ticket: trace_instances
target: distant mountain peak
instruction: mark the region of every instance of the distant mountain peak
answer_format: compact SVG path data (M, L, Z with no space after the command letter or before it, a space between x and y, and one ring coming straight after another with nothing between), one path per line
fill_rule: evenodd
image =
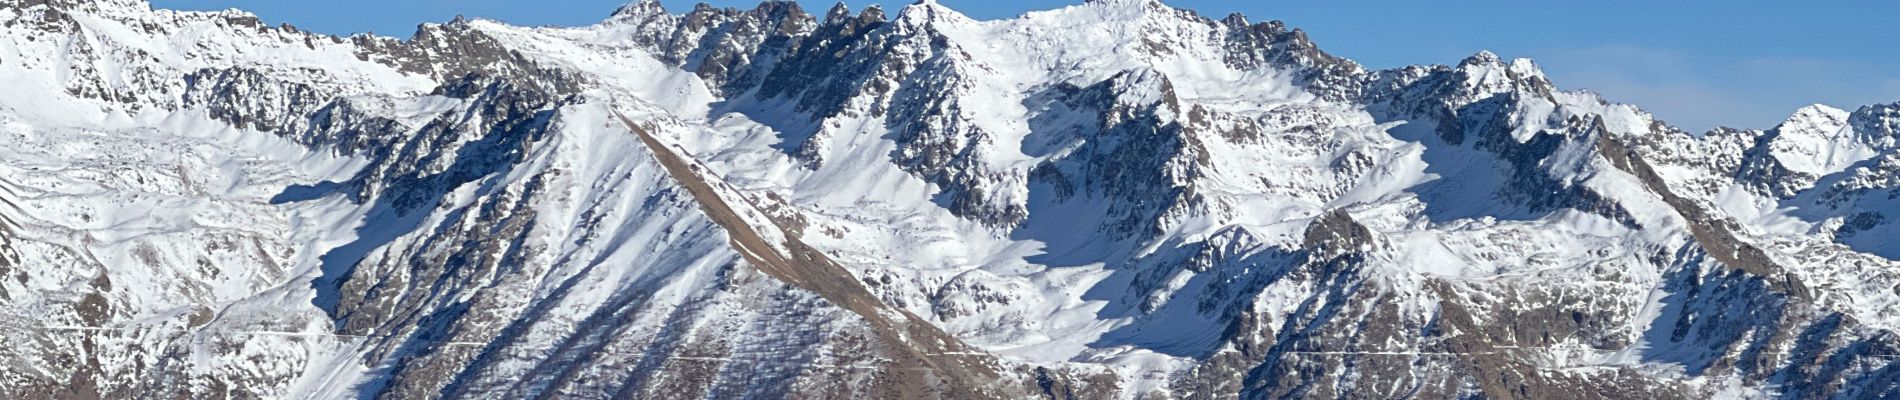
M891 21L895 25L902 26L921 27L939 23L962 24L971 23L975 21L958 11L943 5L934 0L918 0L917 2L904 6Z
M1460 61L1460 66L1477 66L1496 65L1501 63L1500 57L1496 54L1488 50L1480 50L1480 51Z
M614 17L628 17L635 18L656 16L667 14L667 11L662 3L658 0L636 0L636 1L626 4L616 9L612 15Z

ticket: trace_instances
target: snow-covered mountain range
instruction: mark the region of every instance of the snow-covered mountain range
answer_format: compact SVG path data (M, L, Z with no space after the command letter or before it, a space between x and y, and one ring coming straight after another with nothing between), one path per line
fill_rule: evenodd
M0 398L1869 398L1900 393L1900 102L1842 110L1816 104L1770 129L1685 133L1634 107L1555 87L1533 62L1481 52L1455 64L1372 70L1322 51L1303 31L1235 15L1215 19L1150 0L1099 0L1005 20L977 21L929 0L895 10L803 10L794 2L674 11L640 0L592 27L531 28L473 19L421 26L410 39L328 36L262 23L249 13L156 10L142 0L0 0L0 341Z

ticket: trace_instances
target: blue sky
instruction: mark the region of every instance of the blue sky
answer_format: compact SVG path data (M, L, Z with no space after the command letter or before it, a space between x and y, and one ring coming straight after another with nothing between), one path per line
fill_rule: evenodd
M1769 128L1803 105L1821 103L1852 109L1863 104L1900 101L1900 22L1900 2L1862 2L1739 0L1718 2L1601 0L1564 2L1483 0L1437 1L1411 0L1258 1L1163 0L1216 18L1237 11L1255 20L1278 19L1307 30L1323 49L1376 68L1428 63L1449 64L1482 49L1506 56L1537 59L1558 85L1566 89L1588 88L1618 102L1634 103L1683 128L1698 132L1721 125L1751 128ZM338 34L365 32L407 37L417 23L445 21L458 14L530 25L582 25L597 22L626 0L335 0L313 1L255 0L152 0L157 7L205 10L243 8L273 23L287 22L309 30ZM939 0L979 19L1005 18L1032 10L1055 8L1081 0ZM853 1L853 9L875 3L894 9L911 1ZM757 0L711 0L715 6L751 7ZM690 9L694 1L663 0L675 12ZM800 1L817 13L836 1Z

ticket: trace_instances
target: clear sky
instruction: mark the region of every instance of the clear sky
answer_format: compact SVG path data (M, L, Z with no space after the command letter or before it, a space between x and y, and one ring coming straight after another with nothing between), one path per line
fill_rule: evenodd
M1769 128L1803 105L1821 103L1852 109L1864 104L1900 101L1900 1L1860 2L1745 0L1720 1L1620 0L1558 1L1459 0L1455 1L1391 0L1268 1L1163 0L1216 18L1238 11L1256 21L1277 19L1308 31L1322 48L1374 68L1430 63L1451 64L1479 50L1490 50L1506 57L1529 57L1539 62L1559 86L1566 89L1588 88L1618 102L1634 103L1683 128L1698 132L1720 125L1750 128ZM459 14L529 25L584 25L599 21L627 0L151 0L157 7L202 10L239 8L254 12L271 24L287 22L309 30L337 34L367 32L406 37L419 22L443 22ZM1006 18L1027 11L1061 7L1081 0L939 0L978 19ZM875 2L893 10L912 1L848 1L856 9ZM751 7L757 0L709 0L715 6ZM689 10L695 1L663 0L669 11ZM821 12L836 1L802 1L811 12Z

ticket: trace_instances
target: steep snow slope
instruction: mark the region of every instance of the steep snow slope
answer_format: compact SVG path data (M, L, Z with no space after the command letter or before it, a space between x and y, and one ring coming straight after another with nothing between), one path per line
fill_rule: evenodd
M1216 21L1150 0L1100 0L1005 20L977 21L929 0L897 10L833 8L815 17L789 2L671 14L651 0L629 4L593 27L535 29L473 19L421 26L411 39L329 37L260 24L248 14L157 11L138 1L35 0L1 7L0 76L17 96L0 96L0 225L0 335L21 345L0 352L8 396L351 397L714 397L1198 398L1251 397L1859 397L1897 394L1893 329L1900 324L1895 235L1896 106L1802 109L1776 130L1684 134L1634 107L1557 89L1532 62L1479 53L1459 63L1372 71L1320 51L1303 32L1234 15Z
M7 278L8 338L36 344L8 351L8 395L397 397L491 393L629 396L695 392L713 396L813 394L983 393L985 382L942 373L948 365L917 365L908 345L877 338L886 331L812 293L758 274L726 242L727 237L604 108L612 94L552 95L546 82L517 85L502 77L434 78L363 60L365 37L335 56L308 56L339 40L259 27L226 35L177 37L177 48L238 47L238 54L280 52L371 72L339 75L400 78L326 86L319 67L279 71L263 60L216 60L217 56L180 54L182 68L159 61L127 75L166 83L134 89L143 96L184 98L159 105L27 86L50 99L8 98L8 201L21 207L5 215L21 232L10 231ZM113 46L136 47L158 39L99 34L142 27L144 35L196 31L240 16L146 11L141 4L96 11L68 4L41 4L24 12L55 23L10 35L19 49L59 32ZM27 83L89 82L30 63L10 70ZM671 86L635 84L629 89L646 98ZM100 111L54 118L60 109ZM670 112L642 101L645 114ZM435 90L413 86L440 79Z

